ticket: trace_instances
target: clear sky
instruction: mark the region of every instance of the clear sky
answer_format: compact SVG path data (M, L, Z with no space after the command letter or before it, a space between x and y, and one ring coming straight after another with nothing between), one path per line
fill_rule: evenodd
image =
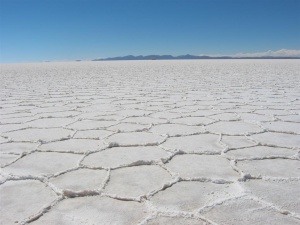
M227 55L239 53L263 52L270 50L289 49L300 50L300 0L0 0L0 62L26 62L50 60L54 61L97 58L128 55L169 54L175 55L188 54L220 54Z

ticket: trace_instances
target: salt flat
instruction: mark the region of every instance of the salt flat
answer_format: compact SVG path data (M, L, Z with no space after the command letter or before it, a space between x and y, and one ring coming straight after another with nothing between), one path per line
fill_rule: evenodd
M0 224L48 224L52 225L115 224L119 225L218 224L300 224L300 60L175 60L171 61L133 61L2 64L0 89Z

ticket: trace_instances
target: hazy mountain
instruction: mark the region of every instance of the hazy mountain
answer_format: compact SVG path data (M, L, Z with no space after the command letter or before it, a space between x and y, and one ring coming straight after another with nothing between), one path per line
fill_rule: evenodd
M125 56L113 57L98 59L94 59L91 61L103 61L122 60L166 60L185 59L300 59L300 57L280 57L272 56L252 57L242 57L222 56L215 57L209 56L203 56L191 55L188 54L184 55L175 56L169 55L147 55L145 56L141 55L137 56L129 55Z

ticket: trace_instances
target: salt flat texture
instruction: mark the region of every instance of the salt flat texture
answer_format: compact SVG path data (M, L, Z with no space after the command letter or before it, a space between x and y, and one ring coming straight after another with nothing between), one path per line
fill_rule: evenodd
M300 91L300 60L176 60L170 61L138 61L14 64L1 65L0 102L0 225L19 224L81 225L88 224L169 225L230 224L300 224Z

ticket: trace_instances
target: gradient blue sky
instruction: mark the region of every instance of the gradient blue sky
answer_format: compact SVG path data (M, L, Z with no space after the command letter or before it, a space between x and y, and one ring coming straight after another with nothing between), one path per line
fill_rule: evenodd
M27 62L48 60L53 61L96 58L127 55L168 54L176 55L185 54L221 54L228 55L243 52L263 52L269 50L290 49L300 49L300 0L101 0L0 0L0 62Z

